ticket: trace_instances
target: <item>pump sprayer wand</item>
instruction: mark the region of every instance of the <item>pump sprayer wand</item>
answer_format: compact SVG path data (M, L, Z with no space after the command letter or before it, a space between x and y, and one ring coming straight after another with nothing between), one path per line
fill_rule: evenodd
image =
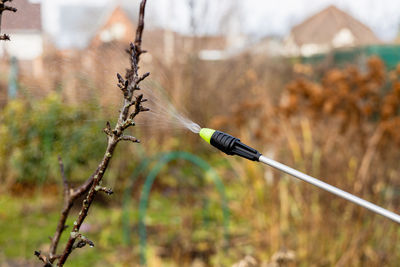
M296 170L274 160L268 158L259 153L258 151L244 144L237 138L225 133L215 130L207 128L202 128L198 134L207 142L228 155L237 155L253 161L257 161L265 164L284 172L297 178L320 188L370 210L394 221L400 224L400 215L394 213L349 193Z

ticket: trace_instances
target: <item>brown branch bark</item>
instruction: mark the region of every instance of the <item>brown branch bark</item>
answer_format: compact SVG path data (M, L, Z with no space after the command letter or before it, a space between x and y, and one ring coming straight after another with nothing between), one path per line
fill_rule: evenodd
M101 191L112 192L111 190L102 188L100 185L117 145L122 140L126 140L134 142L139 142L135 137L123 135L124 130L130 126L134 125L133 119L141 112L148 110L141 105L144 101L142 95L134 96L135 91L140 90L139 83L145 79L148 75L139 76L138 72L140 56L143 52L141 48L142 38L144 26L144 17L146 0L142 0L140 7L139 21L134 44L130 44L129 52L131 65L127 71L125 77L125 81L118 73L118 87L123 91L124 101L119 116L118 121L112 131L109 122L104 130L108 138L108 144L102 160L98 166L97 170L93 174L82 186L67 196L59 223L57 227L56 233L53 239L54 246L52 246L51 255L56 259L55 255L58 242L62 232L65 227L65 222L69 212L75 199L76 194L83 194L86 190L86 186L90 188L83 202L77 219L75 222L68 241L63 252L59 258L58 265L62 267L75 247L79 247L80 241L76 243L77 239L81 237L79 231L81 226L88 214L89 209L95 198L97 192ZM135 106L133 112L130 111L131 106Z
M0 0L0 32L1 34L1 30L2 14L5 10L6 11L16 12L17 10L18 9L5 5L6 2L10 2L13 0ZM10 39L9 35L5 34L2 35L0 34L0 40L5 40L3 41L10 40Z
M3 12L0 8L0 34L1 32L2 18L2 14ZM0 3L0 5L1 5L1 4Z
M71 253L74 249L83 247L87 244L94 247L94 243L79 233L79 229L87 216L89 209L95 198L97 192L103 192L109 195L113 194L112 190L100 185L116 147L119 141L129 141L139 143L140 141L134 137L123 135L124 131L131 126L135 125L133 119L141 112L149 110L141 105L147 100L141 95L134 95L135 91L140 90L139 83L149 76L149 73L139 76L138 72L140 55L144 52L141 48L142 38L144 26L144 16L146 0L142 0L140 7L139 21L134 44L130 43L130 48L127 50L130 56L130 67L126 72L125 79L119 74L117 74L118 82L118 87L122 90L124 101L119 116L118 121L113 129L108 121L104 130L107 135L108 143L103 158L94 173L80 186L74 189L68 185L68 181L64 171L64 164L59 156L59 163L61 176L63 183L64 204L56 230L52 238L48 256L35 250L35 255L48 266L53 266L54 261L58 260L58 266L63 266ZM65 224L71 209L75 201L85 193L87 193L78 216L75 222L66 245L62 253L57 256L57 248L62 234L66 228ZM3 3L9 0L0 0ZM129 110L133 107L133 111Z
M65 175L64 166L61 156L58 156L59 165L60 169L60 172L63 183L64 192L64 196L68 194L68 190L69 188L66 176Z
M146 0L142 0L142 1L140 5L139 17L139 21L136 33L136 36L134 44L137 50L138 51L136 51L138 55L137 62L138 64L140 55L143 51L141 49L142 40L142 36L144 27L144 20L145 12Z
M59 222L58 223L55 234L51 240L51 245L49 251L49 260L52 264L57 258L60 258L56 254L57 247L61 236L63 232L67 227L65 223L68 217L70 211L76 199L86 192L87 192L91 184L92 184L93 176L92 176L83 184L79 187L75 189L71 189L68 184L67 178L66 178L64 170L64 166L61 157L59 157L59 163L61 176L63 181L64 203Z
M40 252L42 251L35 251L34 254L38 259L44 263L44 267L52 267L52 265L47 257L47 256L44 255Z

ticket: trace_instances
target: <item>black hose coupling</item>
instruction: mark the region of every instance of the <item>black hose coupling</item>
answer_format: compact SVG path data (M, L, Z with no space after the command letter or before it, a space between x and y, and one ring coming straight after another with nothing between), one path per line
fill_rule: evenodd
M199 134L206 141L223 152L229 155L237 155L253 161L258 161L261 154L256 150L244 144L237 138L223 132L211 129L206 128L202 128Z

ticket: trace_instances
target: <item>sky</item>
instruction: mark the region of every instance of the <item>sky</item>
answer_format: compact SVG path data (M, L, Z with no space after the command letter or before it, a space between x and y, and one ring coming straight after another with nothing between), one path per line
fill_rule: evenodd
M258 30L261 24L265 32L280 34L288 32L292 26L300 22L309 16L330 5L334 4L339 8L347 12L368 26L374 31L377 36L386 41L393 39L397 34L400 22L400 1L396 0L303 0L282 0L276 1L264 0L246 0L245 13L250 15L246 16L245 23L247 30L253 32Z
M309 16L328 6L333 4L352 15L370 27L378 37L385 41L393 40L397 35L400 23L400 0L278 0L248 0L244 1L234 0L191 0L195 3L196 24L199 33L209 32L214 33L219 29L218 23L227 18L230 13L230 22L234 29L258 37L269 35L276 35L285 36L289 32L291 27L299 23ZM157 25L167 27L182 33L187 33L191 32L190 15L188 7L189 0L148 0L147 13L147 18ZM81 4L98 6L102 6L112 3L130 3L134 6L138 6L140 0L41 0L43 5L44 25L45 30L51 34L57 34L60 30L57 10L60 5L77 5ZM205 10L205 2L210 4ZM236 3L236 8L231 7Z

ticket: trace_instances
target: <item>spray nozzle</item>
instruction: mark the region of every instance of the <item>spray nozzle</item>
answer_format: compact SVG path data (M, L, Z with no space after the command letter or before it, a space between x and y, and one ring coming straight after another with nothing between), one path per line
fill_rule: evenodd
M206 141L223 152L229 155L237 155L253 161L258 161L261 154L256 150L244 144L237 138L223 132L207 128L202 128L198 134Z

